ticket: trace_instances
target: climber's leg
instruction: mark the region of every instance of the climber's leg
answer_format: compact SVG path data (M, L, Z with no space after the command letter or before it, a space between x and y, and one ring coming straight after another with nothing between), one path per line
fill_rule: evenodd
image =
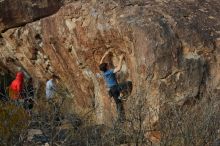
M118 114L118 117L120 121L124 121L125 117L125 114L122 101L118 98L120 95L120 91L118 90L118 86L115 86L111 88L110 91L111 94L115 101Z
M123 99L130 95L132 90L132 82L130 81L125 81L127 82L123 82L118 85L119 92L122 94L120 95Z

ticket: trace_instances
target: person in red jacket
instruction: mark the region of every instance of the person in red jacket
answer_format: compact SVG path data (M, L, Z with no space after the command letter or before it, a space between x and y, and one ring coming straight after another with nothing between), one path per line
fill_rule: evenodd
M16 79L12 81L12 82L9 88L9 94L11 95L9 95L12 100L17 100L22 98L23 85L24 81L24 74L22 72L18 72L16 75Z

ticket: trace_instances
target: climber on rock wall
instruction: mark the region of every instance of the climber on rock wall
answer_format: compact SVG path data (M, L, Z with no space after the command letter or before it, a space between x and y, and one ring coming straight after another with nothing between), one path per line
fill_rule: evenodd
M104 74L102 74L106 83L108 89L109 95L111 98L112 96L116 104L118 115L119 121L123 122L125 119L125 115L122 101L120 95L121 91L123 90L118 83L116 77L116 73L120 71L122 67L122 62L124 57L123 53L120 57L119 63L118 64L116 68L110 70L109 63L104 63L103 61L106 56L111 52L111 49L104 54L100 62L99 68L102 72Z

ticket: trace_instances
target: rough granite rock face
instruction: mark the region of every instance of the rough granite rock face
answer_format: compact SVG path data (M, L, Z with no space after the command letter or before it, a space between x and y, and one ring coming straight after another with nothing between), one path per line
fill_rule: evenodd
M35 21L40 18L48 16L55 13L55 12L59 10L59 9L62 5L62 1L55 0L57 1L51 0L39 0L41 1L35 0L1 0L0 3L0 30L1 32L13 27L24 25L29 22Z
M33 1L29 4L25 5L25 1L16 1L4 0L0 2L0 30L5 30L1 33L0 44L1 63L8 66L11 71L16 71L15 63L20 64L35 78L45 82L47 77L53 73L58 74L61 78L74 97L72 107L78 111L90 109L96 107L97 123L108 123L114 114L115 115L104 85L103 79L97 78L98 68L99 61L104 53L110 48L114 48L114 52L108 59L116 65L120 54L125 53L125 60L123 63L122 71L119 75L120 81L129 80L133 81L133 90L132 94L129 98L135 97L136 93L144 91L146 97L151 105L159 110L159 104L168 101L184 104L187 100L204 98L206 94L211 92L219 97L220 91L220 10L220 0L188 0L184 1L176 0L150 0L146 1L134 0L90 0L67 2L60 8L60 3L55 1L43 0L39 4ZM20 8L18 13L15 8L21 3L27 7ZM158 120L156 114L152 121ZM6 16L1 12L10 12ZM124 103L129 106L129 99ZM26 14L26 9L30 10Z

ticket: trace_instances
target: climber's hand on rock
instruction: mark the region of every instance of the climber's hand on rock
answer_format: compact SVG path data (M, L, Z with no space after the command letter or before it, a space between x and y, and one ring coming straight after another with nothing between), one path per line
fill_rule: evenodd
M112 52L112 48L108 50L107 50L102 57L100 61L100 64L103 63L104 58L111 52Z
M108 53L112 52L113 48L111 48L105 52L105 55L110 54Z
M124 57L124 54L120 55L120 59L121 61Z

